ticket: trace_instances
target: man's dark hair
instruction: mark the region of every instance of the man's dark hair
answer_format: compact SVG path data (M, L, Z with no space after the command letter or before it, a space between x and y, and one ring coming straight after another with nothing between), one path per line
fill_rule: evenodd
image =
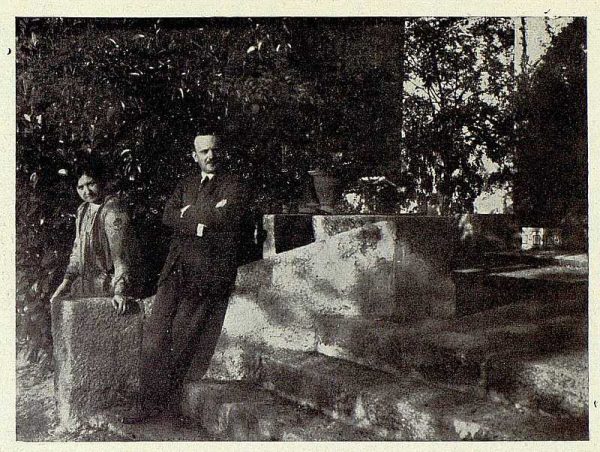
M106 183L106 175L105 168L101 161L97 158L89 156L85 156L78 161L76 165L75 172L76 181L82 176L86 175L92 178L99 183Z

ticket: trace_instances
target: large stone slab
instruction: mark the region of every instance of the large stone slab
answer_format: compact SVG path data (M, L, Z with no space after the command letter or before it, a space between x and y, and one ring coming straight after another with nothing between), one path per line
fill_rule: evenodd
M259 351L280 349L303 351L316 350L315 322L318 317L333 314L347 316L395 316L398 304L394 290L394 259L395 235L387 222L346 232L330 239L291 250L239 268L235 290L230 299L219 342L207 373L208 378L221 380L250 378L255 364L252 359ZM202 378L199 369L191 368L189 375L190 380Z
M375 433L355 428L330 418L318 412L300 407L276 396L256 385L239 382L212 382L207 380L200 382L190 382L184 388L183 413L190 418L196 420L211 434L221 439L240 441L297 441L302 440L334 441L379 440Z
M54 349L55 373L55 391L59 421L62 428L68 429L75 428L99 410L113 406L131 405L138 389L139 381L140 348L141 344L143 315L139 307L126 315L117 315L109 298L89 298L87 299L58 299L52 303L52 329Z
M323 356L288 352L263 358L260 381L263 386L283 397L318 410L336 419L361 428L377 431L380 436L396 440L452 440L465 439L534 440L587 439L587 426L584 419L566 423L563 419L544 416L532 411L485 401L449 387L428 383L410 376L394 376Z
M329 317L318 321L317 337L317 351L325 355L352 361L367 366L400 375L415 372L430 379L455 384L468 384L475 393L485 392L499 370L513 372L524 356L539 357L551 352L568 348L587 348L587 320L578 302L568 301L560 304L533 303L529 305L516 304L458 319L448 320L428 320L405 324L357 318ZM509 384L500 389L504 394L514 390L514 384ZM489 365L492 361L504 364L491 370Z

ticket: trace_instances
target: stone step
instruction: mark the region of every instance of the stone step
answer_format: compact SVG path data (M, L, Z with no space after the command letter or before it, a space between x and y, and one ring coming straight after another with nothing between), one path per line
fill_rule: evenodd
M587 253L580 253L576 254L559 254L553 257L558 265L583 268L588 269L589 267L589 258Z
M491 361L489 367L489 384L491 388L506 395L512 402L521 406L537 407L547 412L562 414L575 418L587 418L589 410L588 399L589 393L588 350L584 349L570 350L566 349L543 356L508 361L499 357Z
M581 439L587 438L587 425L581 420L566 422L562 419L523 408L489 402L445 386L432 384L411 376L392 375L340 360L317 354L295 353L287 352L279 355L263 356L258 382L267 389L287 399L319 411L348 424L375 431L381 436L393 440L438 440L483 439L520 440Z
M493 252L483 253L479 264L486 266L493 266L523 264L536 267L557 265L582 268L588 268L588 253L573 252L558 250L543 250L521 251L515 250L511 251Z
M357 441L381 439L376 433L349 425L328 417L316 411L293 404L254 384L234 381L220 382L203 380L185 383L183 394L182 412L190 418L195 420L211 435L218 439L240 441Z
M567 298L580 300L584 303L587 299L588 281L588 273L586 268L573 266L555 265L540 267L532 267L521 263L508 266L492 267L480 267L456 270L452 273L456 291L456 315L464 315L503 305L514 302L526 302L532 300L544 300L548 302L554 302Z
M321 318L317 324L317 351L325 355L350 361L373 368L400 375L416 373L427 379L455 385L477 394L484 394L493 387L501 393L510 396L518 386L518 363L525 367L540 357L562 350L587 349L587 320L584 307L578 301L567 300L562 303L552 304L538 302L508 305L492 310L452 320L429 320L409 325L370 319L353 319L337 317ZM561 385L567 391L573 391L570 379L560 380L560 373L554 381L558 392ZM567 411L578 417L584 409L580 403ZM534 398L540 402L544 398Z

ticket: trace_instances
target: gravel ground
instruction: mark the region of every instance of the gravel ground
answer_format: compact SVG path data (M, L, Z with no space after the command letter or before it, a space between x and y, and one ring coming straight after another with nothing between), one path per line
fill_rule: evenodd
M84 428L78 431L66 433L57 430L56 411L54 400L53 373L42 363L29 363L23 354L18 354L17 362L16 437L18 441L36 442L55 441L119 441L130 440L130 438L116 435L108 431L92 428Z

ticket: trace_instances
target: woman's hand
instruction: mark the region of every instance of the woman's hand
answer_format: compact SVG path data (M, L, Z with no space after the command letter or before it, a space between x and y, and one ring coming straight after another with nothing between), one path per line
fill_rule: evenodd
M63 279L63 280L50 299L50 303L51 303L57 298L68 292L71 286L71 281L67 280L68 279Z
M127 309L127 297L126 297L122 295L115 294L112 299L112 304L116 311L120 315L125 313Z

